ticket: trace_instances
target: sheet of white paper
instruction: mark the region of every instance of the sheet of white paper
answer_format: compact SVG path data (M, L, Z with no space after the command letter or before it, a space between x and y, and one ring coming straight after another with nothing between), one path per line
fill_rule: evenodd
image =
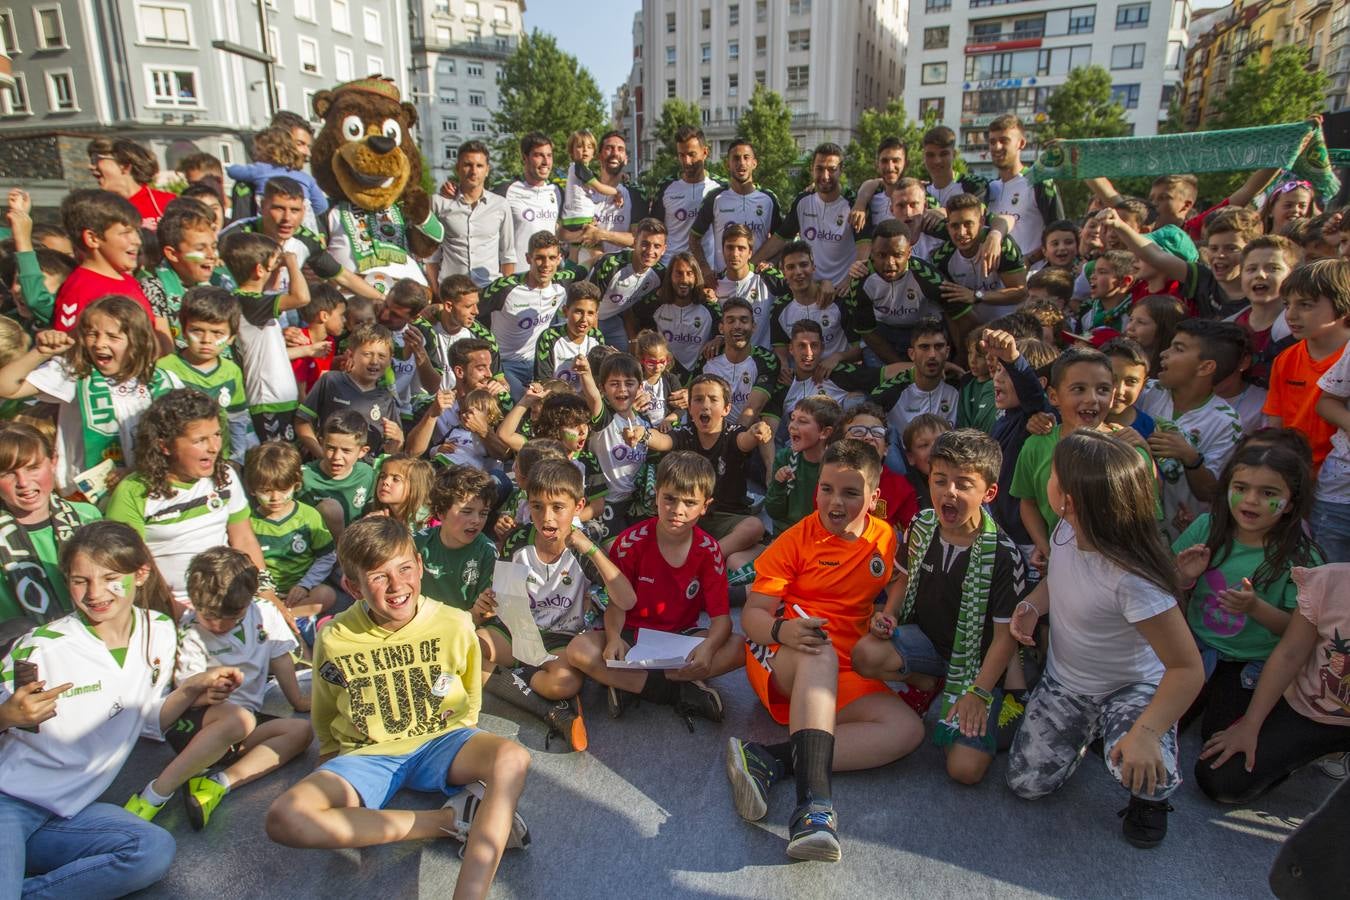
M636 642L622 661L610 660L607 665L614 668L653 669L683 669L689 654L702 642L703 638L639 628L636 637Z
M497 604L497 615L510 632L512 640L512 653L518 661L527 665L538 666L557 657L547 652L530 609L526 579L529 570L525 565L506 561L498 561L494 567L493 586Z

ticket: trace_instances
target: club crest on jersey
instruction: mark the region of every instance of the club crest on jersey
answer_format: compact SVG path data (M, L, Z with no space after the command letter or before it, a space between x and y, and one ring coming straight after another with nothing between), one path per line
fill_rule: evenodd
M370 414L370 418L372 422L379 422L381 419L381 411L379 407L372 407Z
M213 511L218 510L224 505L224 502L217 492L213 492L208 495L207 502L208 508Z
M162 666L161 665L161 661L159 657L155 657L152 663L150 679L152 685L156 684L160 678Z
M363 507L367 499L367 488L364 486L360 486L355 490L353 497L354 506L358 507Z
M940 412L944 415L950 412L951 405L949 401L944 400L940 405Z
M690 583L686 591L686 600L693 600L697 595L700 589L700 581L695 577Z
M304 553L308 548L308 544L303 534L298 533L293 536L291 545L293 553Z
M565 586L569 586L574 582L569 571L565 571L561 574L560 581Z
M471 559L466 563L463 573L464 584L468 585L476 582L479 576L480 562L476 559Z
M751 380L750 375L748 372L742 374L742 382L745 384L749 384Z
M884 562L879 554L874 554L869 562L869 571L873 577L880 578L884 574L885 568Z

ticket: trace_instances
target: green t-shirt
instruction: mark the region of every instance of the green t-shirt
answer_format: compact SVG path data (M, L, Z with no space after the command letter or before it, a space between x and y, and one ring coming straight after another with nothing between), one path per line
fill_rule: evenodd
M1229 552L1216 568L1211 568L1198 579L1186 607L1189 624L1199 639L1219 651L1224 659L1243 661L1266 660L1281 638L1245 614L1228 611L1219 600L1217 595L1228 588L1240 588L1243 577L1251 579L1264 560L1264 548L1248 546L1233 540ZM1287 569L1267 588L1254 587L1259 600L1279 609L1291 612L1297 605L1297 590ZM1173 552L1179 553L1189 547L1206 543L1210 533L1211 515L1206 513L1197 517L1172 545ZM1321 555L1314 550L1317 565L1323 562Z
M349 524L361 515L369 500L373 497L377 471L369 464L362 461L356 462L347 476L339 480L332 479L322 471L320 461L316 460L304 464L302 472L302 488L299 500L316 507L321 500L330 499L337 501L342 507L345 523Z
M1052 534L1060 519L1049 503L1047 489L1055 446L1059 442L1063 426L1057 423L1048 435L1029 435L1018 455L1010 488L1011 495L1019 499L1034 499L1047 527L1047 535ZM1141 448L1135 448L1149 463L1150 471L1154 472L1155 515L1160 519L1162 514L1160 495L1156 481L1156 469L1149 454Z
M415 532L414 541L424 565L422 589L424 595L458 609L469 611L481 592L491 586L497 553L494 543L482 532L466 547L452 549L445 546L441 539L439 527L428 527Z
M195 388L217 400L228 421L222 423L222 454L229 459L231 452L231 440L228 418L247 413L248 408L242 371L236 363L226 359L218 359L211 371L203 371L185 361L180 354L171 354L158 359L156 366L177 375L186 387Z
M998 411L995 403L993 379L989 378L982 381L970 376L961 386L958 402L957 427L967 427L976 429L987 434L991 433Z
M780 534L814 510L816 488L819 478L821 463L811 462L800 454L792 451L790 447L785 447L777 451L772 468L768 475L770 480L765 502L765 509L773 521L775 534ZM779 482L773 475L784 466L791 466L795 475L786 482Z
M21 580L26 600L21 604L15 593L9 577L0 573L0 621L29 616L49 621L67 614L73 610L65 578L58 566L58 551L53 530L49 519L44 525L25 528L37 558L55 595L50 596L32 581L27 582L31 589ZM80 502L71 502L79 521L83 524L99 520L103 516L95 506Z
M334 541L316 508L298 501L291 513L278 522L255 514L250 516L250 525L258 539L266 565L276 584L279 594L284 596L306 575L316 559L333 549Z

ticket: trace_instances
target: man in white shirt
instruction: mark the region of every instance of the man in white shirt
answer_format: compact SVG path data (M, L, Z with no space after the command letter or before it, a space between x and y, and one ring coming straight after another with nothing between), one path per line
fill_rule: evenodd
M538 231L553 231L557 225L562 198L560 189L552 180L554 161L553 145L550 138L542 132L534 131L521 138L522 178L500 184L492 190L505 198L510 208L513 227L517 269L522 270L528 267L527 250L530 238Z
M1010 218L1014 224L1011 236L1025 258L1033 262L1039 258L1042 233L1046 223L1064 218L1062 206L1052 181L1033 185L1024 173L1021 157L1026 141L1023 125L1015 115L1007 114L994 119L988 126L989 155L999 176L988 184L988 213L990 217L1001 215Z
M780 225L779 203L773 193L755 184L754 178L757 162L753 147L747 139L735 139L727 151L727 166L730 177L728 185L710 191L705 197L691 229L690 250L698 261L705 284L716 289L717 275L725 266L721 245L724 232L729 224L747 225L752 235L752 251L757 250ZM714 254L711 264L704 252L704 237L710 230L713 237Z
M667 229L668 241L662 263L667 264L675 255L688 249L691 229L706 194L720 186L720 182L707 175L706 166L709 149L701 129L686 125L677 130L675 137L676 151L681 169L680 177L667 180L662 184L652 202L650 216L663 220ZM705 259L712 254L712 234L703 236Z
M452 274L468 274L481 288L504 275L512 275L516 270L515 232L510 207L506 199L484 189L490 169L488 148L481 141L469 141L460 146L456 167L458 182L454 198L437 195L432 198L433 212L444 227L444 239L436 255L439 268L431 282L436 284Z

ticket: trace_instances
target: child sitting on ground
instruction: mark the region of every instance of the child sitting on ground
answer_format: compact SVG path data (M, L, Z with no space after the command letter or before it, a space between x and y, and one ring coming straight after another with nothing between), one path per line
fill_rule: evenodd
M511 632L496 615L496 594L489 588L478 597L472 610L484 650L485 691L541 719L575 751L585 751L588 741L578 694L583 684L583 674L568 663L564 650L587 625L590 587L603 585L610 602L627 609L635 603L632 585L613 563L573 522L584 501L582 475L569 460L544 460L533 466L525 486L532 524L519 526L503 543L501 558L525 567L529 603L544 649L555 656L539 665L521 665L514 657ZM519 674L508 671L520 665Z
M568 662L608 688L609 714L617 719L638 698L674 707L693 731L692 716L722 722L724 706L720 693L704 682L744 665L743 638L732 630L725 561L715 540L695 524L712 500L716 479L712 466L702 457L686 450L666 454L656 472L658 516L638 523L620 534L611 548L610 557L638 595L612 595L604 616L604 629L581 633L568 646ZM622 660L634 644L638 628L702 637L702 641L690 652L685 667L675 670L627 670L607 667L606 660ZM700 614L706 612L710 620L707 628L698 627Z
M309 712L309 699L301 693L291 653L299 646L273 604L257 597L258 571L244 554L225 546L205 550L193 559L187 573L188 591L194 605L181 622L174 681L180 684L211 667L231 666L243 674L226 703L189 709L166 733L166 740L180 754L166 771L138 796L147 804L134 811L150 819L171 793L171 769L193 776L187 780L184 798L190 824L196 830L201 830L228 793L276 770L306 750L314 735L307 719L275 718L261 713L269 676L275 676L283 695L297 712ZM211 775L192 775L213 768Z
M355 410L345 410L330 415L320 426L319 439L322 456L303 465L303 482L300 499L318 510L332 535L338 539L346 526L362 515L374 489L375 469L363 459L368 449L366 442L369 432L367 420Z
M518 744L476 728L481 702L480 649L468 614L421 596L422 566L408 528L388 517L372 517L353 523L340 540L338 552L344 589L360 600L320 630L315 648L312 714L321 760L320 767L272 803L266 818L267 834L281 845L308 848L352 848L447 836L466 842L455 890L461 896L486 897L505 848L528 846L529 834L516 809L530 763L529 753ZM441 809L389 809L400 789L442 794L450 799Z
M860 638L852 651L852 667L863 677L905 682L922 697L941 693L940 723L934 734L934 742L946 750L948 775L960 783L973 784L982 780L1001 742L1006 746L1019 718L1024 684L1020 664L1010 671L1018 646L1007 628L1015 606L1031 591L1022 554L984 509L996 494L1002 452L992 437L969 428L943 434L932 447L930 483L936 507L921 514L910 531L906 590L889 596L883 609L871 618L870 633ZM915 704L916 719L927 709L925 704Z
M413 539L424 570L422 584L426 596L460 610L469 611L483 591L490 587L497 551L484 529L497 498L497 487L491 476L482 470L468 466L450 466L437 473L430 495L430 510L441 521L438 527L426 527L416 532Z

